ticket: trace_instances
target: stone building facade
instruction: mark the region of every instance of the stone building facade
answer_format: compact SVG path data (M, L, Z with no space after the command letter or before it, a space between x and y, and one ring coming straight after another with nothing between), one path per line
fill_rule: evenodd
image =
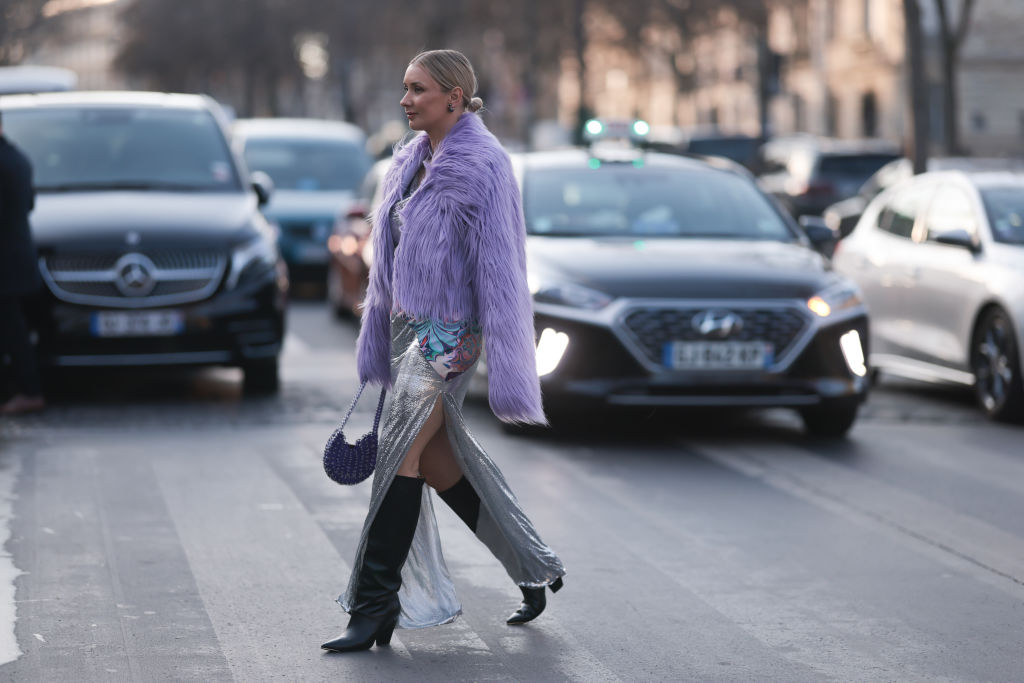
M121 46L120 41L123 34L120 18L120 13L126 0L51 0L44 7L44 14L52 21L60 24L59 30L53 33L54 37L42 40L26 58L25 63L68 68L78 75L78 88L88 90L127 90L131 85L128 79L114 68L114 61Z
M801 0L780 3L770 12L766 33L777 75L768 102L769 134L782 135L801 132L845 138L880 137L903 145L907 142L910 114L907 93L907 61L902 0ZM691 37L688 49L674 56L692 74L692 87L681 89L664 70L650 67L650 59L594 44L590 49L602 57L590 61L594 108L600 116L622 115L622 76L612 77L611 84L620 86L614 97L605 83L607 74L629 74L632 111L655 125L676 125L684 128L714 126L727 133L759 134L758 57L756 31L724 12L718 30ZM959 74L959 138L965 152L981 155L1024 154L1024 91L1019 74L1024 73L1024 0L977 0L972 23L961 54ZM925 38L925 60L929 88L933 152L942 153L942 87L938 21L932 0L921 0ZM644 78L636 77L638 63L646 69ZM563 107L565 120L573 107Z

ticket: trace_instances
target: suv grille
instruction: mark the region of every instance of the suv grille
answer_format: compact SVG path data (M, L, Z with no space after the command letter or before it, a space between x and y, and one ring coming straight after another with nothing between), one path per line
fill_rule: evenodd
M137 308L189 303L207 298L215 292L223 276L227 263L226 255L219 251L207 250L154 250L145 252L102 252L60 253L40 259L41 272L49 288L57 298L73 303L110 307Z
M665 344L675 341L711 341L695 328L692 321L698 314L708 311L710 307L694 308L635 309L625 316L626 329L643 350L648 360L656 364L661 365ZM742 328L726 337L725 341L764 341L772 344L776 361L785 355L808 324L807 319L794 308L767 308L747 309L738 307L731 310L742 319ZM730 310L717 307L713 310Z

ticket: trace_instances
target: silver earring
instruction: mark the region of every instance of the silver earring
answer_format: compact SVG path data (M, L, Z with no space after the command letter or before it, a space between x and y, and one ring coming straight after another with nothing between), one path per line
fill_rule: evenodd
M450 113L455 111L454 106L452 102L449 102L447 106L448 112L450 112Z

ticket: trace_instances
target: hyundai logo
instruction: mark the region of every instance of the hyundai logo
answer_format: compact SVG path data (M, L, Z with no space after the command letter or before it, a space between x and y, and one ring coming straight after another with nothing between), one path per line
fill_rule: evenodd
M691 321L692 328L705 337L722 339L740 331L744 325L741 317L733 312L718 310L707 310L696 314Z
M121 257L115 266L115 277L114 282L119 291L126 296L138 297L147 295L153 290L157 283L155 276L157 269L154 263L147 257L138 253L130 253Z

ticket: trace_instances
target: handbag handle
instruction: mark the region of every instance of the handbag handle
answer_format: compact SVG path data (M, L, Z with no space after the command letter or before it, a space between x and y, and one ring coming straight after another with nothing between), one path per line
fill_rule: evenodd
M343 429L354 410L362 393L368 383L364 380L360 385L338 429ZM386 388L382 387L375 415L372 433L376 434L378 431L378 427L385 401Z

